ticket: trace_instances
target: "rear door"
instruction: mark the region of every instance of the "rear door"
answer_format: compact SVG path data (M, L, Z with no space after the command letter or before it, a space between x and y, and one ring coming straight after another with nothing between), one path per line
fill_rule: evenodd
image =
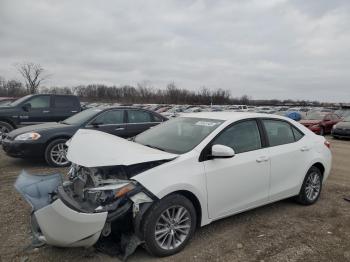
M56 122L61 121L79 112L80 110L80 106L79 102L77 98L73 96L58 95L54 95L53 98L53 115Z
M112 110L105 111L100 114L85 127L91 129L92 129L104 132L125 138L129 137L127 132L125 120L126 120L125 111L126 110L120 109L110 109Z
M306 167L309 162L308 156L311 148L311 144L307 139L303 139L304 135L301 131L286 121L274 119L264 119L262 121L268 142L269 148L268 148L271 164L270 190L269 195L269 200L274 201L294 195L298 194L301 183L306 173Z
M43 123L47 122L51 122L55 121L53 118L52 106L52 102L51 95L38 95L33 97L32 97L23 103L23 105L26 104L30 104L31 106L30 110L29 111L25 111L22 107L20 108L19 121L20 125L30 125Z
M156 125L160 123L162 120L159 116L148 111L140 109L127 109L127 131L129 136L131 137L135 136Z

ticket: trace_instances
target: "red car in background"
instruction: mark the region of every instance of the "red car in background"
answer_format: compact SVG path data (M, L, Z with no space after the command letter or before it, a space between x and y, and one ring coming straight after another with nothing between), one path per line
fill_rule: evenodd
M299 122L309 129L315 133L321 135L323 135L331 133L332 127L336 124L341 121L341 119L337 114L326 112L311 112L302 120Z

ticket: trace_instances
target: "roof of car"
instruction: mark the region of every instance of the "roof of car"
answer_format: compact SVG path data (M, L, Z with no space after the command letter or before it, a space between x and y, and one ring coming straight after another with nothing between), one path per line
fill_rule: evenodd
M197 113L191 113L181 114L181 117L185 117L204 118L211 119L226 120L224 121L230 120L234 120L234 121L242 119L251 118L269 118L284 119L288 119L285 117L277 115L260 113L242 112L199 112Z

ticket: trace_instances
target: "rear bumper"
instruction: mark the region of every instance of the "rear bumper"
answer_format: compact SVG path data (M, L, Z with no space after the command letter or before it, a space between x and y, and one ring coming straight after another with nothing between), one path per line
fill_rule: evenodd
M332 136L335 137L346 138L350 138L350 129L333 129L332 132Z
M6 154L12 157L27 158L35 158L42 157L44 156L45 148L45 143L38 143L36 140L35 142L29 141L16 141L6 139L2 141L2 147Z

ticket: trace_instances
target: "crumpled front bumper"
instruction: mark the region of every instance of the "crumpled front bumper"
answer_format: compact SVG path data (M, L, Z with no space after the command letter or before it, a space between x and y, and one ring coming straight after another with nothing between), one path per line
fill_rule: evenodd
M35 219L37 223L39 232L35 232L40 235L40 231L42 235L39 239L50 245L65 247L75 247L82 246L86 247L91 246L96 243L99 238L106 221L107 216L107 212L97 213L81 213L74 210L65 205L59 198L53 203L34 212Z
M50 195L62 182L62 178L60 174L48 175L30 175L23 171L17 179L15 183L15 187L32 207L31 222L35 245L38 246L45 243L56 246L67 247L76 247L81 246L86 247L91 246L96 243L106 222L107 216L107 212L89 213L78 212L70 208L59 199L52 201Z

